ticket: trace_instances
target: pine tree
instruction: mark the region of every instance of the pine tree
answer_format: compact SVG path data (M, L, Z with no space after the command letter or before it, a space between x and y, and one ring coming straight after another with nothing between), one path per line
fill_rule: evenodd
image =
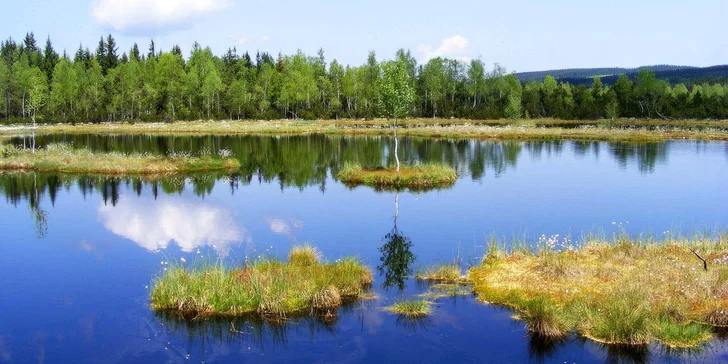
M140 61L141 60L140 56L141 57L139 49L137 43L134 43L129 53L129 58L132 60L136 61Z
M100 38L96 51L95 57L97 61L101 67L102 71L102 74L105 75L108 69L106 53L106 46L103 37Z
M148 49L148 53L147 58L149 59L156 58L155 43L153 39L151 39L150 44Z
M79 48L78 49L74 55L74 63L79 63L84 61L84 50L82 44L79 44Z
M119 61L119 56L118 58L117 52L118 48L114 39L111 34L109 34L106 41L106 62L107 68L114 68L118 65Z
M44 72L48 80L51 80L55 67L59 60L59 56L57 52L53 48L50 37L48 37L45 45L41 70Z

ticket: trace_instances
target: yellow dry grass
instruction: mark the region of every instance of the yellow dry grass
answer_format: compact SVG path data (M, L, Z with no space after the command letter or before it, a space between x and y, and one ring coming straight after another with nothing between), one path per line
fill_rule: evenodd
M728 237L724 236L719 238L672 239L662 242L630 240L622 237L615 242L589 238L579 249L558 251L545 248L534 254L519 252L508 254L491 250L481 266L471 269L468 275L480 300L512 307L534 333L546 336L560 336L572 331L602 342L626 344L644 344L655 341L674 347L688 347L698 345L712 338L710 326L728 326ZM707 272L693 250L707 260Z

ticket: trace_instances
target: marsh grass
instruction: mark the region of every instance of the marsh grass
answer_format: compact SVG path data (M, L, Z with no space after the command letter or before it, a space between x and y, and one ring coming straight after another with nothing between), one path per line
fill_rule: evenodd
M385 308L388 311L409 319L422 318L431 315L431 302L424 299L409 299L396 302Z
M542 247L530 251L506 252L493 243L480 266L471 269L468 276L473 285L473 290L480 300L507 306L514 310L517 318L524 320L529 331L541 336L558 338L573 331L597 341L610 344L645 345L655 341L674 348L694 347L712 339L712 327L728 325L728 236L683 238L669 237L662 242L651 238L630 239L623 235L616 235L611 239L588 237L576 248L565 249ZM707 260L708 270L703 270L703 262L694 255L691 248Z
M439 282L448 283L467 283L467 278L461 274L461 270L459 265L454 263L448 263L444 264L434 265L419 269L415 274L415 278L418 280Z
M351 186L362 185L377 187L393 188L397 189L402 188L408 188L419 189L431 187L446 186L451 185L457 180L457 172L451 167L439 164L419 164L411 166L401 166L399 173L394 167L365 169L359 165L353 164L348 164L337 174L337 178L342 182Z
M151 294L151 308L160 311L172 311L188 318L215 316L239 316L255 314L268 319L283 319L287 317L312 313L334 316L340 304L367 297L367 291L373 281L371 271L354 258L340 259L333 263L321 263L298 259L305 255L310 259L312 247L295 247L291 252L292 261L286 262L270 259L263 259L236 269L228 268L219 263L203 265L192 269L177 265L171 266L153 282Z
M102 174L111 175L133 174L142 175L158 175L188 172L219 170L235 170L240 168L240 162L233 158L224 158L208 155L195 157L186 155L164 157L141 154L126 154L114 152L106 153L93 152L88 149L74 149L66 144L49 144L46 148L36 149L34 153L29 149L4 145L0 146L0 169L7 170L53 172Z
M691 120L673 121L651 120L619 120L613 123L603 120L558 120L554 119L486 120L412 118L399 122L399 134L405 136L431 137L461 139L536 140L583 140L656 142L673 139L728 140L728 121L703 121ZM332 135L387 135L391 133L391 123L384 120L362 121L358 120L276 121L212 121L183 121L171 123L106 123L70 125L66 124L42 125L37 128L37 134L63 133L92 134L254 134L264 135L277 134L307 134L322 133ZM0 135L20 135L30 132L26 126L0 128Z

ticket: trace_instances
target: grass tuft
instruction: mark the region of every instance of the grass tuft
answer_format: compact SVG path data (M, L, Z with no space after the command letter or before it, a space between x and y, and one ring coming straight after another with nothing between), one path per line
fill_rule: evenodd
M420 318L425 317L431 314L431 302L423 299L411 299L407 300L396 302L390 306L386 307L387 312L388 311L407 318Z
M388 188L408 188L419 189L452 185L457 180L457 174L455 170L448 166L437 164L420 164L412 166L401 166L399 173L393 167L387 168L380 168L366 169L358 165L352 164L348 164L337 175L338 179L344 183L352 186L359 185L363 185Z
M292 265L301 266L313 266L319 264L320 254L316 248L310 245L303 245L299 246L295 246L290 250L288 258L288 262Z
M520 309L521 315L517 317L526 321L526 328L531 332L545 338L557 339L565 337L569 331L568 325L558 313L557 308L551 303L542 297L537 297L524 302Z

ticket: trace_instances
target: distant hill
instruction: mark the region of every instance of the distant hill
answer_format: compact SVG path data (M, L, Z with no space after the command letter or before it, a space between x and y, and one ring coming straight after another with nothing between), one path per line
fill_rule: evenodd
M625 74L632 78L638 73L640 69L646 68L655 71L657 78L666 80L673 84L678 83L683 83L700 82L704 80L712 80L728 78L728 65L723 65L707 67L676 66L674 65L654 65L635 68L593 68L553 70L530 72L517 73L516 76L523 82L542 81L545 76L550 75L562 82L567 82L577 85L583 84L588 85L592 83L592 78L596 76L600 76L603 83L608 84L614 83L620 74Z

